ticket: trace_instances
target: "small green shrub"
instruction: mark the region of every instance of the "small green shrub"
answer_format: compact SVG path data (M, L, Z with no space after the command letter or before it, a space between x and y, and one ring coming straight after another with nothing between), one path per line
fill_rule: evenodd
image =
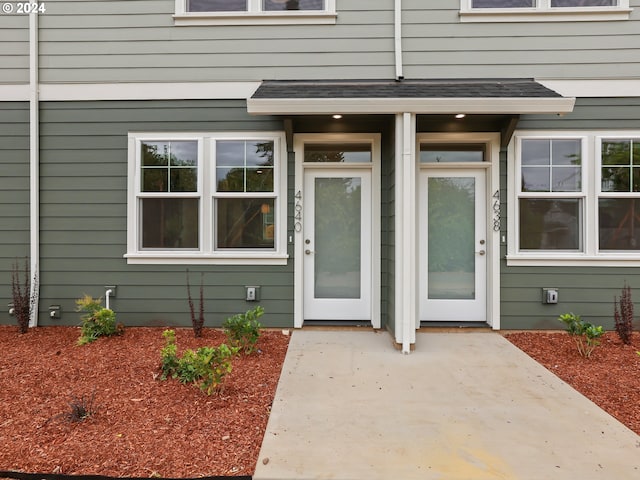
M232 371L231 359L237 352L237 348L230 348L225 343L217 347L202 346L195 351L187 349L179 359L175 337L175 331L167 330L163 333L166 343L161 352L161 379L166 380L169 376L179 380L182 384L197 383L201 389L209 395L221 387L224 377Z
M103 308L101 304L101 299L96 299L86 294L81 298L76 300L76 311L85 312L81 317L82 322L81 329L81 335L78 341L78 345L83 345L94 341L101 336L111 336L121 334L124 328L122 324L116 324L116 314L111 309Z
M223 324L223 329L230 343L241 350L246 354L250 354L255 350L262 326L258 320L264 313L264 309L258 305L257 307L242 314L237 314L227 319Z
M604 334L603 326L596 326L590 323L583 321L580 316L573 313L561 314L559 320L566 324L569 335L573 336L576 343L577 348L580 355L589 359L593 351L599 344L598 338Z

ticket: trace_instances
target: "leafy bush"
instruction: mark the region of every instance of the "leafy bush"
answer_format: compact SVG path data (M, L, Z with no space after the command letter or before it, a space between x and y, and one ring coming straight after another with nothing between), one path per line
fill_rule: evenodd
M569 313L560 315L559 320L566 324L569 335L574 337L579 354L586 358L590 358L593 351L599 344L598 338L604 334L603 326L594 326L593 324L583 321L580 316L573 313Z
M123 333L124 328L122 324L116 324L116 314L111 309L103 308L101 304L101 299L95 299L86 294L81 298L76 300L77 311L86 313L82 316L81 335L78 341L78 345L83 345L94 341L101 336L111 336Z
M255 349L256 344L259 337L262 326L258 320L264 313L264 309L258 305L257 307L242 314L237 314L227 319L223 324L223 329L230 343L241 350L246 354L252 353Z
M619 301L614 296L614 315L616 332L623 343L628 345L631 344L631 340L633 329L633 324L634 306L631 297L631 288L625 283Z
M237 349L228 347L225 343L217 347L202 346L195 351L189 349L184 352L181 358L178 357L174 330L167 330L163 333L166 343L161 352L162 361L161 366L161 379L166 380L169 376L180 380L183 384L198 383L200 388L209 395L221 387L224 377L233 370L231 360Z

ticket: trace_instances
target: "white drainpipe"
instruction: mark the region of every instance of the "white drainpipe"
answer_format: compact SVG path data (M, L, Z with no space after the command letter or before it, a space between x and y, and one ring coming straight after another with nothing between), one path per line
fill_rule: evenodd
M38 43L38 12L30 13L29 28L29 52L30 58L29 63L30 77L29 92L30 114L30 264L32 297L34 301L29 323L29 327L36 327L38 323L39 297L39 280L40 276L39 267L39 245L40 241L39 234L39 144L39 63L38 58L39 54Z
M402 0L395 0L394 27L394 32L395 62L396 80L402 80L404 77L403 71L402 46Z

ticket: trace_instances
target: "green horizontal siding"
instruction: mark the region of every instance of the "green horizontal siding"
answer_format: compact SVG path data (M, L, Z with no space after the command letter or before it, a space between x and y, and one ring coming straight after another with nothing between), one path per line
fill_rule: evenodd
M22 273L25 260L29 253L29 183L29 107L27 103L13 102L0 102L0 238L2 242L0 249L0 303L3 312L0 316L0 323L8 322L13 323L13 319L8 316L4 307L11 302L11 273L14 263L18 261Z
M29 80L29 20L28 15L11 15L0 13L0 84L6 83L10 84L21 83L27 83Z
M614 295L619 297L625 281L632 287L636 301L640 300L640 267L508 267L503 261L501 272L501 326L505 329L561 329L565 327L556 319L561 313L573 312L592 322L610 329L614 327L613 308ZM523 116L517 130L537 129L552 130L603 130L612 129L619 130L640 129L640 99L579 99L573 112L562 117L554 115L544 116ZM542 287L559 289L559 301L557 305L542 304ZM501 173L502 198L506 200L506 172L512 165L506 165L503 154ZM507 220L503 216L503 226ZM502 251L503 259L505 252L503 247ZM508 208L503 204L504 211Z
M190 319L186 288L186 269L191 271L192 295L198 305L200 272L204 273L205 308L208 326L219 325L227 317L257 305L244 300L244 285L261 285L259 304L265 308L264 324L268 326L292 326L293 271L291 266L198 266L128 265L123 256L126 252L127 192L127 137L129 132L149 131L153 132L282 130L281 121L263 117L249 117L244 101L207 101L131 102L42 102L41 107L41 281L40 324L78 324L79 316L74 310L74 300L86 293L96 297L104 296L106 285L117 285L117 296L111 302L121 321L128 325L190 325ZM46 314L49 305L62 305L61 321L51 321Z

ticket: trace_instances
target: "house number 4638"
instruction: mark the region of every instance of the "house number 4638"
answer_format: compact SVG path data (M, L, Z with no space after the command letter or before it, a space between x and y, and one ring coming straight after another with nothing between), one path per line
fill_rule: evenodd
M501 223L500 216L501 213L500 208L500 191L497 189L493 195L493 202L492 206L493 214L493 231L500 231L501 227Z
M294 230L297 232L301 232L302 228L302 209L303 211L302 204L302 194L300 190L298 190L295 196L294 215Z

